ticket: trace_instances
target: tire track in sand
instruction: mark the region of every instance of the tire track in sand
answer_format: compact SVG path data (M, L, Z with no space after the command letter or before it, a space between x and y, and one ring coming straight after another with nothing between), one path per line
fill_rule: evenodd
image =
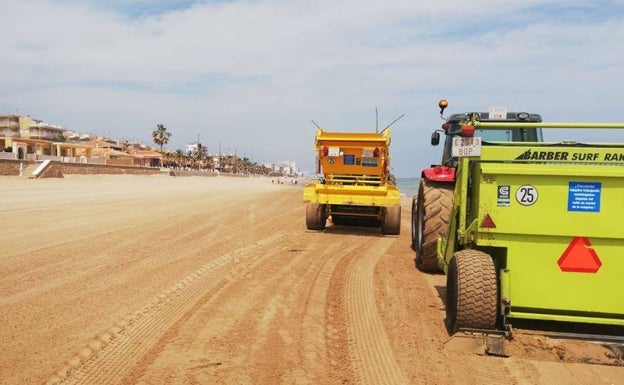
M219 273L231 263L238 262L240 257L247 257L254 254L255 250L272 244L279 245L277 239L284 238L283 234L279 233L262 240L248 248L224 255L208 263L162 293L141 310L129 315L95 338L85 347L68 360L66 365L58 371L48 380L47 384L104 384L123 383L125 379L143 359L144 357L174 325L195 307L197 303L230 279ZM241 270L238 274L245 274Z
M354 371L359 380L358 383L367 384L387 384L392 385L409 384L396 362L392 348L375 304L375 289L373 275L376 264L397 239L385 237L375 243L361 255L353 259L347 270L345 290L348 328L348 333L350 344L350 353Z

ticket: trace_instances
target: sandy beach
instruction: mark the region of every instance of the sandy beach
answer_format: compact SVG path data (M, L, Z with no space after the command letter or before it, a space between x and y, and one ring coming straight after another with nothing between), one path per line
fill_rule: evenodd
M520 336L511 343L512 357L502 358L452 351L443 347L449 336L444 326L444 275L426 275L415 269L410 244L410 200L403 201L401 236L383 237L376 228L328 226L324 232L306 231L300 186L273 184L270 178L191 177L96 175L34 180L0 176L0 248L0 384L441 384L590 384L624 384L622 356L598 346L579 342L553 342L540 337Z

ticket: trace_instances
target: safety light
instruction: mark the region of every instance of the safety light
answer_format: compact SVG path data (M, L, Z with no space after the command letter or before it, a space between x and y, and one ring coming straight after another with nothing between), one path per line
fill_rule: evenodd
M375 148L374 153L373 152L374 157L378 157L380 156L380 152L379 148Z
M450 126L448 122L447 123L443 123L441 127L445 132L447 132Z
M448 106L448 104L447 100L443 99L441 100L440 100L438 105L440 109L440 114L442 117L442 115L444 111Z
M460 135L463 137L470 137L474 136L475 128L473 125L467 124L465 125L463 125L460 130Z
M324 157L328 156L329 150L327 146L324 146L322 150L322 156Z

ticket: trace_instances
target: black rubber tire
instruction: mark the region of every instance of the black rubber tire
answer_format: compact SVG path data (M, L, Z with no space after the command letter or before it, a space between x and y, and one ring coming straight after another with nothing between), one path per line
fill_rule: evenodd
M401 213L401 206L394 206L392 207L382 207L381 232L382 235L400 235Z
M498 291L496 271L491 256L478 250L462 250L454 253L449 265L446 290L446 321L449 334L453 334L461 328L495 330L497 317Z
M454 187L454 183L444 182L435 182L424 179L421 179L417 201L416 214L416 219L413 223L414 229L412 232L415 238L412 242L416 245L416 265L421 271L432 272L441 272L437 256L437 240L440 235L445 235L447 231L453 203Z
M411 215L411 248L416 252L418 251L419 227L417 223L417 203L418 199L415 195L412 200Z
M306 206L306 225L308 230L325 230L327 216L326 215L326 206L316 203L308 203Z

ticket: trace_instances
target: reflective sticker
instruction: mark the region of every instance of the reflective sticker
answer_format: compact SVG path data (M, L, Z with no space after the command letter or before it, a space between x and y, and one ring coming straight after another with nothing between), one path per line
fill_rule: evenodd
M600 269L602 262L595 251L591 246L589 239L585 237L574 237L562 255L557 262L562 271L567 272L596 273Z
M534 186L530 185L524 185L520 186L516 192L516 199L521 205L528 206L532 205L537 201L538 197L538 191Z

